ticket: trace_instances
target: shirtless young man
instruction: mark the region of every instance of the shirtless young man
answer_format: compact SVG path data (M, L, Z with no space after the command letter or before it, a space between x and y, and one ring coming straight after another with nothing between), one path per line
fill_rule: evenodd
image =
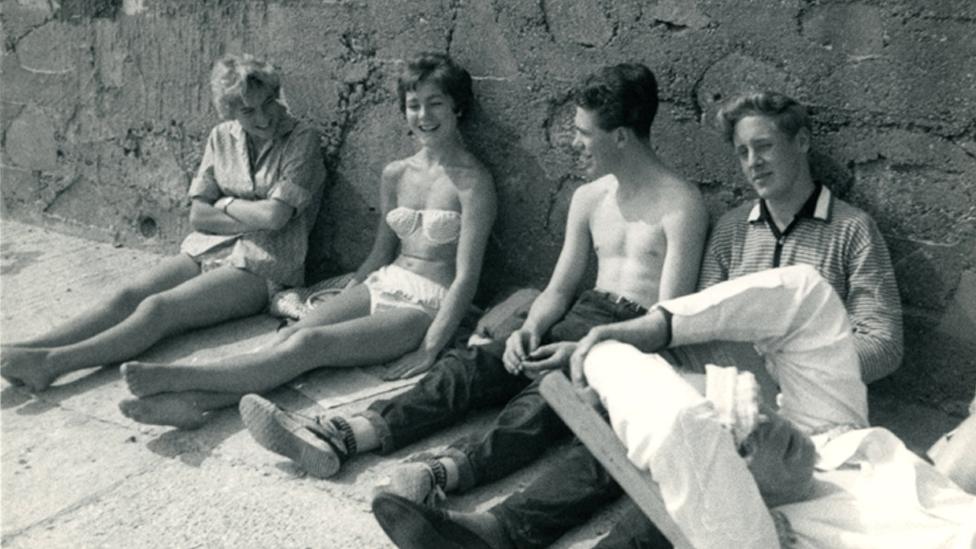
M523 326L503 342L451 350L410 390L390 400L374 402L364 413L351 417L307 418L282 410L256 395L245 397L241 405L242 416L253 437L265 447L299 462L308 472L323 478L337 473L342 462L358 452L373 451L388 453L452 424L472 409L507 404L490 427L477 438L457 441L436 458L401 465L383 489L419 501L444 492L460 491L501 478L535 459L556 440L568 432L538 392L538 376L549 369L566 368L576 342L595 326L639 317L656 302L694 291L707 229L707 214L697 188L663 165L650 145L649 130L657 109L657 86L653 73L644 65L622 64L603 69L588 77L576 91L575 146L592 181L576 190L569 209L564 244L550 282L532 306ZM599 259L596 287L574 298L585 272L591 247Z

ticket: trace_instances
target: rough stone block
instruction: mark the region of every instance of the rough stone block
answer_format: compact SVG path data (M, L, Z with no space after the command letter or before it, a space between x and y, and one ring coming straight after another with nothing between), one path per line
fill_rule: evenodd
M421 0L414 2L397 4L397 9L391 9L387 3L367 1L363 10L359 10L356 14L374 41L375 54L378 59L402 59L420 51L448 51L450 47L449 41L456 7L448 0Z
M27 170L51 170L57 168L57 153L58 147L56 142L55 129L51 120L43 111L33 108L23 110L10 124L5 135L5 151L12 164Z
M945 172L934 166L906 166L887 161L880 161L854 167L855 182L848 195L851 201L861 205L873 215L883 232L907 238L935 243L951 245L976 234L976 229L971 221L971 207L976 201L976 188L971 185L966 177Z
M588 47L601 47L607 45L614 33L614 24L598 2L568 2L556 0L545 0L543 4L549 28L554 39L560 43L576 44Z
M650 15L655 19L671 25L696 29L701 29L706 27L711 21L709 17L700 10L697 0L660 0L654 7L650 8Z
M48 0L18 0L3 2L2 17L2 28L0 32L7 40L14 41L53 16L55 5Z
M451 45L451 54L459 62L475 77L507 78L517 76L519 69L518 63L511 51L507 40L495 19L495 15L489 2L476 2L460 6Z
M89 29L56 21L52 21L34 29L16 43L17 57L22 67L28 71L43 73L66 73L73 72L76 65L80 64L79 54L88 48L88 37Z
M30 206L39 199L40 184L37 172L17 168L5 165L0 165L0 179L2 183L0 187L0 197L2 197L3 213L10 213L24 211L25 214L31 210Z
M750 56L739 53L731 53L712 64L702 76L696 95L698 108L705 114L705 122L712 123L715 113L722 103L742 93L772 90L787 94L801 101L800 82L792 75L768 63Z
M976 117L976 35L970 22L949 20L921 21L908 20L905 24L891 28L884 56L841 66L823 78L809 83L819 103L841 106L849 112L859 112L886 124L914 125L934 129L946 135L954 135L964 132L971 120Z
M885 43L885 28L882 10L877 6L856 3L852 4L836 4L816 6L803 14L801 21L803 36L830 50L837 50L849 56L860 57L881 54Z

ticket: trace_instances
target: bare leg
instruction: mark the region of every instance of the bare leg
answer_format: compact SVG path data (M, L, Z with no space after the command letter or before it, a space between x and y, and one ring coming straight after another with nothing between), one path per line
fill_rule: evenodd
M78 343L60 347L31 349L15 348L5 352L2 376L12 382L25 384L35 391L43 390L59 376L78 369L116 362L129 358L147 349L162 338L188 329L212 325L230 319L255 314L266 304L268 299L266 282L263 278L239 269L226 267L199 275L171 289L148 297L142 301L131 315L119 324L93 337Z
M306 328L292 332L286 339L258 352L225 359L210 364L198 365L126 363L123 373L131 391L139 396L163 392L189 390L226 391L239 393L262 392L278 386L307 371L320 367L348 367L375 364L388 361L418 347L432 319L421 312L409 309L394 309L332 325Z
M231 406L238 402L242 395L234 393L191 391L164 393L143 398L127 399L120 402L119 407L122 414L137 422L156 425L167 425L182 429L196 429L203 425L207 417L207 412Z
M121 288L113 289L114 293L86 310L81 314L48 332L25 341L8 344L4 348L11 347L52 348L76 343L94 336L125 320L146 297L175 287L199 274L199 266L188 256L181 254L176 256L167 258L147 272L140 273L130 280L120 281Z

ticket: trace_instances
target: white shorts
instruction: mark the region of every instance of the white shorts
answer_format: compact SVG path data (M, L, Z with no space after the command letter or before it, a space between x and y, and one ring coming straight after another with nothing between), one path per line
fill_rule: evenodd
M415 309L423 312L434 319L447 293L447 288L431 280L396 265L387 265L370 274L364 282L370 294L370 310L371 314L381 311L399 308Z

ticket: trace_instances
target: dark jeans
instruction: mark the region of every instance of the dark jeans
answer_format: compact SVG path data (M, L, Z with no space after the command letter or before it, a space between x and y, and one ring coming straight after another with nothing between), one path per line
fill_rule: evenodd
M492 510L502 523L517 548L547 547L570 529L586 521L604 506L623 494L621 489L579 440L575 440L570 449L522 491L512 495ZM759 377L768 375L762 361L750 344L723 342L713 342L669 349L660 353L675 366L691 371L703 372L705 363L735 364L741 369L749 369ZM632 548L670 548L671 544L634 504L628 500L630 508L612 530L596 547L601 549Z
M509 374L500 359L505 342L496 342L484 348L451 349L412 389L391 399L374 402L363 415L369 419L380 435L382 453L390 452L461 420L469 411L507 403L490 427L482 434L455 442L445 453L458 463L460 491L501 478L531 462L569 432L539 393L539 381ZM545 335L542 342L576 341L585 336L592 327L632 319L646 312L631 302L617 302L593 290L582 293L572 307Z
M514 546L520 549L547 547L572 528L587 521L592 515L624 493L619 486L579 440L575 440L567 452L549 468L544 471L525 489L510 496L492 510L505 529ZM633 548L649 549L670 548L671 544L634 504L628 499L629 508L611 531L596 547L602 549Z

